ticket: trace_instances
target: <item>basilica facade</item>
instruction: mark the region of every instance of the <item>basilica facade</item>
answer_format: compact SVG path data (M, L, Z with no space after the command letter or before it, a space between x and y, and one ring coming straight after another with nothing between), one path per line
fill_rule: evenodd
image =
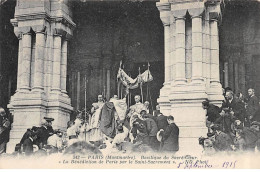
M205 124L205 113L200 103L206 99L219 106L223 99L222 88L229 87L237 93L242 92L245 96L247 88L254 88L259 96L260 39L259 2L252 0L243 1L235 0L172 0L150 1L100 1L67 0L61 1L55 0L35 1L19 0L15 1L7 0L1 4L1 28L0 32L1 40L0 55L1 71L1 106L7 107L14 116L8 149L12 151L28 127L40 125L44 116L54 117L53 127L64 129L72 111L82 109L85 103L89 105L96 100L97 95L101 94L107 99L116 94L120 97L120 91L116 76L121 60L125 70L131 77L136 77L139 71L144 71L149 66L154 79L151 83L143 88L145 100L151 101L153 108L157 102L160 106L162 113L166 115L173 115L177 124L180 128L180 150L194 149L198 143L198 137L206 135L207 131ZM140 94L140 90L131 90L132 95Z

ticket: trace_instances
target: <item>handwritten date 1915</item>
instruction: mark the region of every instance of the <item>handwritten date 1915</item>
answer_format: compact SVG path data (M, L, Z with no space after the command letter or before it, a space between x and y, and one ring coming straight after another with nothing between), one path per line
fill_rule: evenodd
M222 164L222 168L235 168L236 166L237 161L231 162L226 161Z

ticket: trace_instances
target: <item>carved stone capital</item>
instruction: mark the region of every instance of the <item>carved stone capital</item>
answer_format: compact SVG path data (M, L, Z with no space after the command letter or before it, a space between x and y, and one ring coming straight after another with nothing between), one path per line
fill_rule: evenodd
M173 16L177 19L185 19L187 13L187 9L183 9L185 10L178 10L172 11Z
M36 33L45 33L46 31L46 26L44 25L35 25L37 26L32 26L32 30Z
M188 11L192 18L201 17L202 17L202 15L204 11L204 7L202 8L193 8L188 10Z
M162 11L164 12L160 12L160 17L162 22L164 26L169 26L170 24L171 12L169 11Z
M165 11L170 11L171 9L170 3L168 2L157 2L156 5L158 9L160 12Z

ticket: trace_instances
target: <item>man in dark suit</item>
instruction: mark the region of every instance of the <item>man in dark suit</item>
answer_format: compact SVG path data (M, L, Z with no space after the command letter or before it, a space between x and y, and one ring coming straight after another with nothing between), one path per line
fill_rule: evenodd
M239 120L242 122L246 121L245 120L245 116L244 112L245 112L244 104L238 100L238 99L234 97L234 93L231 91L227 91L225 95L226 100L222 105L222 109L228 109L228 110L233 117L234 115L234 120L238 119Z
M168 125L167 119L168 118L161 113L159 113L157 117L157 121L156 119L158 130L162 130L161 129L165 130Z
M208 100L206 100L202 102L203 109L207 110L207 115L206 113L207 119L207 120L213 123L214 123L216 119L220 117L219 112L220 114L220 109L219 107L212 104L210 104Z
M250 88L249 90L248 88L248 93L249 97L248 100L246 104L246 118L250 121L259 121L259 114L257 114L257 112L259 108L259 101L257 97L255 95L254 89Z
M161 128L160 133L162 136L162 142L161 151L166 152L177 152L179 149L179 129L177 125L176 125L174 121L174 117L172 116L167 116L167 120L169 124L164 132Z
M32 155L33 153L33 143L37 138L37 134L36 132L32 132L28 138L24 140L23 145L23 150L26 156Z
M210 104L208 100L206 100L202 102L202 108L206 110L207 110L206 117L207 117L206 124L207 128L208 126L208 132L211 132L211 128L210 128L220 116L219 113L220 113L220 109L219 107L212 104Z
M47 145L47 141L49 137L49 136L53 135L52 122L53 121L55 120L52 118L45 117L43 118L47 121L38 129L39 135L39 136L36 141L36 143L40 149L43 148L44 145Z
M146 112L147 111L143 110L141 112L141 116L142 116L147 125L147 130L149 137L149 143L150 147L154 150L158 150L159 144L158 139L157 141L156 135L158 131L158 128L156 122L151 118L149 116Z

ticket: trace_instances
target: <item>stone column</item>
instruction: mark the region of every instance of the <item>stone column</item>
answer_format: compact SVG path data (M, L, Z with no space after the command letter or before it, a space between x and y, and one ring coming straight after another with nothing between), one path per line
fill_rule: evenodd
M233 90L234 88L234 65L233 60L230 56L228 64L228 75L229 81L228 82L230 83L228 84L231 89Z
M213 12L210 16L211 16L210 21L210 36L211 40L210 43L211 47L210 52L210 90L208 94L209 100L216 105L221 106L222 102L222 101L224 98L222 94L222 87L220 83L219 61L219 43L218 24L218 14L217 12Z
M171 23L170 27L171 31L170 33L172 34L171 37L170 45L171 49L170 60L170 66L171 78L172 84L174 83L176 72L175 65L176 57L175 53L176 49L176 27L175 18L171 13Z
M202 57L203 54L202 49L202 16L192 16L192 83L202 83L203 79L203 74Z
M17 78L17 91L16 89L17 93L20 89L22 80L22 70L23 54L23 47L22 40L23 42L22 37L22 35L19 35L18 37L19 41L19 45L18 56L18 63Z
M237 93L239 90L239 73L237 72L239 72L238 68L238 64L236 61L234 64L234 85L235 89L234 87L234 93Z
M30 89L30 79L31 57L31 52L32 40L31 33L27 33L23 35L23 48L22 55L23 53L22 68L22 74L21 85L20 90L23 91L29 91Z
M206 90L208 94L210 87L210 67L211 69L210 64L210 31L209 20L209 16L207 12L206 17L207 17L205 21L205 41L204 39L205 43L205 54L206 58L205 56L206 70Z
M239 66L239 73L240 71L239 75L239 79L240 83L239 84L241 92L242 90L243 95L246 95L245 84L245 64L244 63L240 63Z
M62 44L62 49L61 64L61 92L65 94L66 95L67 95L66 86L67 70L67 47L68 41L65 39Z
M163 86L160 91L160 96L157 100L158 104L159 102L161 112L166 115L170 115L171 107L171 105L169 99L169 93L171 88L171 84L170 79L171 81L170 64L170 48L171 34L170 21L172 13L171 12L171 8L170 3L165 1L160 1L162 2L157 2L156 5L158 9L160 12L160 16L162 23L164 27L164 69L165 75L164 82Z
M169 48L170 43L169 45L170 39L170 27L169 23L165 23L164 26L164 44L165 52L164 50L165 54L165 62L164 60L165 64L165 82L169 82L170 80L169 64L170 60L170 55L169 51L170 47Z
M228 73L229 69L228 64L229 66L228 62L224 62L224 86L226 87L230 86L229 85L228 81L229 83L228 75L229 71Z
M53 59L53 70L52 87L52 92L59 93L61 92L61 35L57 35L59 34L55 35L54 34L54 38Z
M176 74L175 83L176 85L180 85L185 84L186 80L185 75L185 18L176 18L176 68Z
M33 91L41 91L42 93L44 86L43 88L44 70L44 59L45 41L45 33L43 32L36 32L36 39L35 54L35 58L34 71L35 69L34 78L34 84Z
M218 28L217 21L218 20L214 19L210 21L211 37L211 84L219 84L219 43Z

